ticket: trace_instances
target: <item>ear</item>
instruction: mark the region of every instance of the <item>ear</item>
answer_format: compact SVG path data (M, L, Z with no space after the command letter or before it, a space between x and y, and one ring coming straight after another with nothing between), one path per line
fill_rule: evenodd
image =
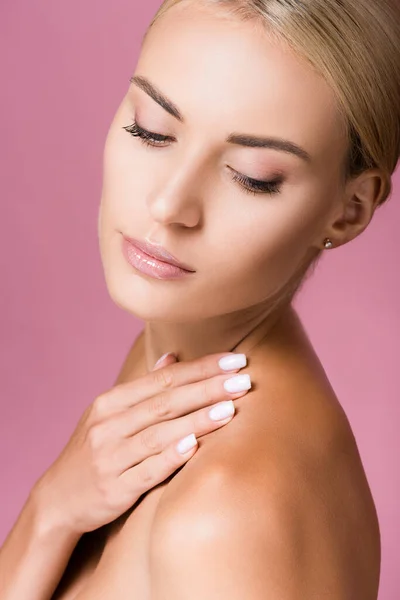
M364 172L347 184L341 214L326 230L326 235L333 243L333 247L343 245L354 239L364 231L369 224L377 207L382 199L385 191L385 179L381 170L377 169L371 169Z

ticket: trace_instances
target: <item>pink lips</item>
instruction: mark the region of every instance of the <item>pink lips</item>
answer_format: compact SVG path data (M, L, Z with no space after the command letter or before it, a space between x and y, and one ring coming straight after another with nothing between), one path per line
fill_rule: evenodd
M155 246L145 242L123 236L123 253L129 264L144 274L160 279L182 278L195 271L187 265L180 262L163 248L160 246Z

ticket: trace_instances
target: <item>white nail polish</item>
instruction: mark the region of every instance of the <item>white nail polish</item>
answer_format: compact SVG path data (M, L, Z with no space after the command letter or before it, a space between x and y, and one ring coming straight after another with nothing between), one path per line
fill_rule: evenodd
M251 388L251 383L249 374L240 374L224 381L224 387L227 392L233 393L242 391L247 390Z
M164 359L170 354L172 353L170 352L168 352L166 353L158 359L158 360L155 364L153 368L154 368L160 364L163 360Z
M177 446L176 446L179 453L184 454L197 445L197 440L194 433L192 433L184 438L178 442Z
M234 369L241 368L247 365L247 359L245 354L238 353L234 354L227 355L218 360L219 365L222 370L228 371Z
M209 417L215 421L222 420L228 417L233 415L235 411L235 407L233 401L229 400L230 401L225 401L218 404L212 408L209 412Z

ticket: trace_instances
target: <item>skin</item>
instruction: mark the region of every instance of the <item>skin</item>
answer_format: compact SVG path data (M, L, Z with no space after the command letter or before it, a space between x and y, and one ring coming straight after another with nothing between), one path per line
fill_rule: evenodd
M183 362L214 352L233 350L246 352L254 390L234 403L239 413L228 426L204 437L197 453L171 481L146 496L140 505L111 529L97 573L76 599L91 600L101 588L104 598L173 599L251 598L318 599L323 588L328 599L376 598L380 562L379 533L375 510L351 428L293 308L275 300L296 275L300 265L308 265L322 250L326 236L338 247L352 240L368 226L380 198L383 175L375 168L342 185L340 175L347 142L332 92L322 78L284 45L270 39L257 23L225 19L223 13L192 2L172 8L154 26L145 40L134 75L147 78L180 109L185 122L178 121L137 85L132 82L114 117L105 144L103 189L98 223L101 254L108 291L117 305L145 322L144 331L122 368L118 381L131 380L150 369L162 354L175 351ZM160 281L133 271L121 253L121 235L157 241L197 272L179 281ZM304 148L311 161L273 149L243 147L223 141L231 132L284 138ZM272 180L278 172L284 179L280 194L249 194L231 177L234 171L256 179ZM135 118L144 129L170 137L162 146L151 149L124 130ZM146 541L146 570L133 568L142 558ZM147 519L152 528L144 534L140 527Z
M372 169L342 187L339 173L347 145L332 93L326 83L287 49L272 43L256 24L217 18L219 12L191 4L175 6L156 23L146 39L134 75L146 77L176 104L185 118L184 124L175 119L135 84L130 85L110 127L104 151L104 175L99 224L100 249L109 293L118 305L146 322L146 357L148 369L164 352L177 352L183 361L223 349L230 349L261 321L272 318L271 299L293 276L301 263L311 261L328 236L337 247L355 238L369 223L379 197L380 172ZM180 282L165 282L134 273L121 254L121 232L128 236L157 241L197 272ZM271 149L247 148L223 142L230 132L282 137L299 145L311 155L310 164L293 155ZM232 180L232 169L254 178L271 180L281 171L285 180L280 194L252 196ZM149 148L122 128L131 125L135 117L143 128L173 138L161 147Z

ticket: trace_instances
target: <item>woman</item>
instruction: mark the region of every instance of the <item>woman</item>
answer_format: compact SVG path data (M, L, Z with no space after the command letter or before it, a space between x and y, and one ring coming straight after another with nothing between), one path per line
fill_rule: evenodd
M219 599L377 599L380 569L380 535L376 511L351 427L292 305L293 298L324 252L354 240L368 226L376 209L388 199L400 149L400 12L390 0L302 0L167 0L161 7L146 34L134 76L110 128L105 147L103 192L99 217L100 250L109 294L118 305L145 321L145 328L134 344L116 382L116 392L105 394L95 413L88 411L63 454L40 482L33 497L48 521L41 520L41 543L31 534L28 554L24 525L36 511L26 508L0 555L6 598L78 600L134 598L138 600ZM128 421L127 389L135 393L136 402L155 395L159 425L183 414L170 409L179 396L186 413L225 398L221 385L230 375L221 375L216 362L228 351L248 360L244 376L233 380L246 385L233 392L235 412L219 422L229 426L212 428L204 423L194 433L202 438L198 450L192 448L185 469L170 452L168 469L153 461L141 478L153 481L138 503L113 491L104 506L94 494L83 443L91 419L91 451L95 453L107 437L116 439ZM175 429L175 440L193 433L195 421L186 417L182 430ZM146 440L158 458L166 443L154 435ZM167 357L150 380L157 357L173 351L180 361ZM102 420L114 414L114 430L101 428ZM117 463L121 457L109 444L107 456Z

